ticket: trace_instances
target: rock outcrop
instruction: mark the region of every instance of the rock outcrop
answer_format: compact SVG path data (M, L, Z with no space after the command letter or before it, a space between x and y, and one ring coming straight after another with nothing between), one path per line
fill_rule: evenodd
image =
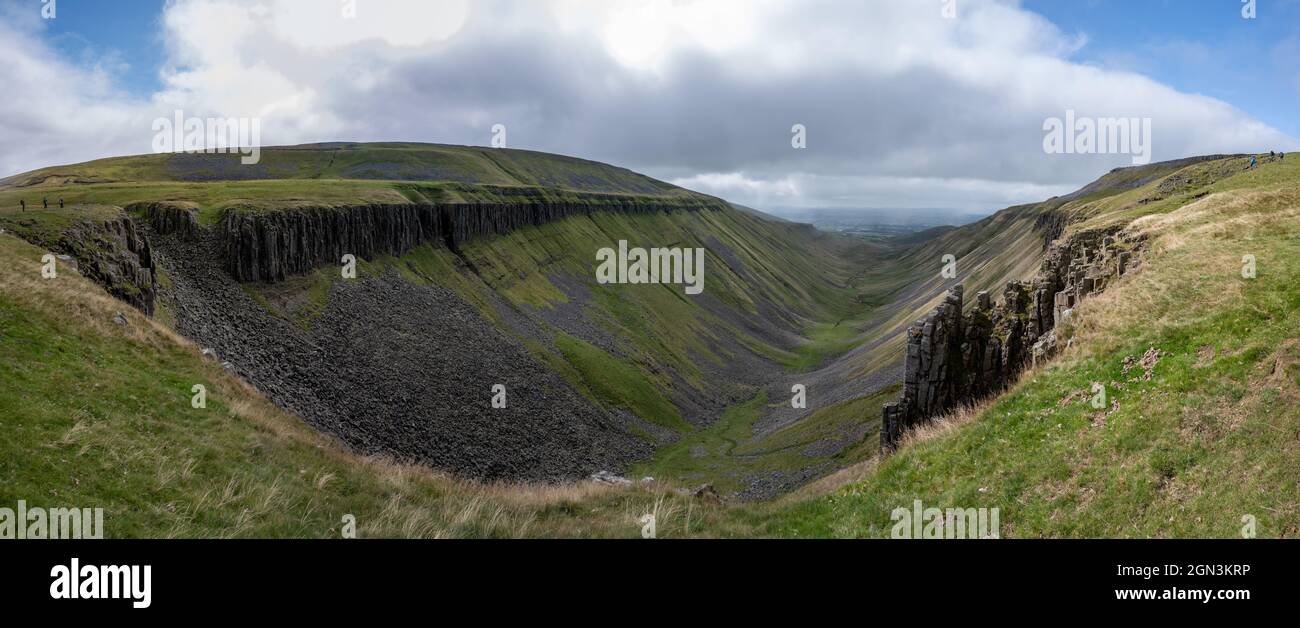
M1060 238L1069 223L1068 213L1055 209L1050 210L1041 212L1036 219L1035 224L1035 228L1043 237L1043 243L1044 247L1048 247L1051 243Z
M187 241L194 241L198 239L200 232L197 216L197 208L187 204L159 202L131 204L124 208L127 213L141 216L154 232L159 235L170 235L174 234Z
M281 281L290 275L304 273L324 264L339 264L343 255L350 254L367 259L384 254L400 255L423 243L438 240L442 234L438 207L431 205L362 205L349 207L305 208L258 212L237 210L228 211L220 225L225 244L226 269L238 281Z
M572 216L596 212L649 213L716 208L720 202L706 197L687 197L652 200L630 196L608 195L587 195L593 198L574 201L526 200L518 202L481 202L438 204L378 204L335 207L308 207L272 211L228 210L220 224L225 241L227 270L239 281L280 282L290 275L304 273L325 264L338 264L346 253L367 260L379 255L401 255L422 244L436 242L455 250L460 244L482 236L505 234L522 227L540 225Z
M132 217L125 216L116 219L101 221L83 221L75 223L63 232L54 248L77 259L77 271L103 286L109 293L148 315L153 315L157 290L156 278L157 268L149 241L142 235Z
M961 284L951 289L939 306L908 329L901 400L884 405L880 439L882 453L894 450L908 430L958 407L1002 391L1026 366L1051 358L1060 344L1057 332L1059 322L1072 319L1074 309L1082 299L1101 291L1130 269L1133 252L1140 248L1141 242L1122 233L1118 228L1080 231L1049 245L1039 272L1031 281L1011 281L1005 286L1001 301L994 307L988 292L980 292L969 312L964 312L964 290Z

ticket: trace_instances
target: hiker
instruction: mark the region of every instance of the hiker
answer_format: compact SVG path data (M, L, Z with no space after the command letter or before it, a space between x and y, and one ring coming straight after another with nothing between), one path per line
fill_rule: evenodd
M25 200L20 199L20 203L21 209L24 213L25 211Z
M64 208L64 201L61 197L59 200L59 208L62 209Z
M1249 168L1254 170L1257 166L1257 160L1255 156L1251 156L1250 164Z
M43 200L43 208L47 210L49 206L48 201L48 197L44 197Z

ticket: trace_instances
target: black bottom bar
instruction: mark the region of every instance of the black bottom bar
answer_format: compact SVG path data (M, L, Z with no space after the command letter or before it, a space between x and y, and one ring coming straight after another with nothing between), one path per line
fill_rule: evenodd
M648 604L664 613L666 600L679 600L682 614L701 603L727 615L817 605L807 611L849 610L882 618L863 604L940 621L963 609L983 613L1022 612L1047 604L1079 613L1233 613L1283 607L1294 600L1295 561L1300 543L1289 541L747 541L680 542L650 541L465 541L8 541L0 543L0 596L9 612L21 611L191 619L200 608L203 617L254 613L263 608L295 609L306 616L346 611L433 612L450 622L454 612L528 613L585 603ZM79 566L150 566L149 608L135 609L129 593L122 599L53 599L54 569L71 567L74 558Z

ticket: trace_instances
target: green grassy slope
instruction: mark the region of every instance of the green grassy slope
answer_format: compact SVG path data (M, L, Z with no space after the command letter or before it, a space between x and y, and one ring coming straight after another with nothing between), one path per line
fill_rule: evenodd
M677 188L629 170L577 158L522 150L410 143L335 143L262 148L258 164L241 165L239 155L172 153L102 159L86 163L46 168L0 180L0 186L20 188L174 181L197 182L279 180L442 181L480 184L553 187L582 191L654 194L671 191Z
M713 376L737 360L765 359L795 369L809 348L802 339L857 308L845 287L852 280L852 263L840 255L867 255L851 243L821 234L806 226L769 220L737 211L705 211L644 215L596 214L518 230L499 237L470 242L456 254L440 246L425 245L399 258L383 258L361 266L362 274L382 274L395 269L411 282L439 285L453 291L506 331L512 331L498 307L500 301L547 319L562 308L566 318L583 317L613 342L613 347L596 347L590 333L584 338L542 321L543 335L524 338L532 351L599 403L629 411L657 425L681 432L694 431L673 404L685 397L752 398L753 386ZM706 249L704 297L691 297L678 285L596 285L595 252L603 247L616 247L621 239L633 246L667 246ZM320 311L338 273L322 270L279 285L248 285L244 288L281 317L307 326Z
M399 258L381 258L361 265L363 275L397 270L406 280L450 288L499 326L516 333L533 352L595 402L614 410L625 410L658 427L686 435L716 417L726 403L753 397L755 377L718 377L718 373L761 358L794 370L806 369L854 345L854 327L836 324L862 309L844 288L852 283L853 265L864 265L872 252L797 224L771 219L755 212L728 210L645 215L598 214L520 230L501 237L470 242L454 253L438 245L425 245ZM109 217L136 202L172 201L199 208L201 222L212 223L227 206L270 211L295 205L405 202L512 201L521 196L562 200L586 194L586 201L605 193L667 199L695 194L623 169L578 159L521 151L410 144L340 144L265 149L259 166L241 167L232 155L147 155L48 168L0 182L0 224L33 241L52 242L70 222L94 216ZM621 240L636 246L700 247L707 250L705 298L689 298L679 286L595 286L594 253ZM244 290L268 311L308 328L324 308L337 274L322 270L275 285L246 285ZM512 329L500 309L502 303L542 314L564 307L565 316L585 317L596 329L596 337L543 323L540 334ZM68 201L69 208L20 212L15 205L21 197L32 206L41 198ZM160 320L172 319L164 308Z
M1131 228L1152 238L1143 269L1080 308L1082 326L1061 359L1024 377L1009 393L976 410L962 412L922 434L891 458L834 492L772 511L763 533L782 536L889 536L892 509L920 500L935 507L1000 507L1004 537L1130 537L1238 536L1244 515L1255 516L1261 537L1300 535L1300 361L1300 163L1271 163L1243 175L1232 162L1193 165L1191 175L1218 166L1222 176L1201 178L1201 185L1163 204L1138 203L1160 189L1158 180L1090 210L1089 224L1138 219ZM1153 348L1162 353L1148 380L1142 367L1125 369L1125 359L1139 359ZM1113 407L1097 411L1088 404L1094 381L1106 385ZM1256 256L1257 278L1242 278L1243 255Z
M625 169L575 158L520 150L426 144L340 143L263 148L258 165L241 165L239 154L160 154L112 158L72 165L46 168L0 180L0 210L15 209L23 199L31 209L47 198L54 204L61 198L69 205L111 205L123 207L138 202L167 201L195 203L209 222L216 209L233 206L267 207L424 201L497 200L508 190L526 188L543 195L566 191L573 193L610 193L671 197L689 192Z
M835 437L844 425L863 421L863 417L878 413L880 406L896 397L901 386L889 386L879 393L820 409L808 418L771 433L754 436L753 427L763 407L771 402L764 393L728 409L711 425L683 436L680 440L660 449L652 459L636 466L631 475L669 478L675 482L693 486L709 484L724 495L746 490L745 479L771 473L786 474L820 464L819 472L806 480L869 460L878 452L878 442L870 437L838 452L809 454L809 449L824 439ZM775 403L786 403L785 398Z
M841 257L846 251L805 231L739 212L711 212L632 219L613 215L533 228L467 246L463 258L432 246L365 265L363 273L397 269L411 281L440 283L491 313L495 294L521 308L554 309L570 303L561 276L591 276L589 248L620 238L706 243L709 290L725 309L684 310L680 291L613 289L589 297L606 328L623 342L630 360L563 333L530 347L599 402L632 410L684 432L680 441L661 450L643 471L689 484L718 477L711 464L758 474L779 468L845 416L877 411L881 398L866 397L820 411L787 429L748 439L756 411L771 401L753 390L709 428L682 427L659 397L667 370L681 369L690 385L707 384L692 355L728 362L711 339L735 333L790 370L804 369L863 340L834 323L863 315L865 304L906 325L938 288L938 258L947 251L974 263L965 279L992 288L1032 271L1041 243L1031 225L1040 211L1064 209L1083 221L1076 228L1122 221L1151 238L1141 270L1083 306L1075 342L1056 362L1027 375L1007 394L925 432L884 462L867 461L776 502L720 506L679 496L670 482L624 489L585 484L555 487L483 486L377 460L357 458L274 407L158 323L139 316L72 272L42 281L39 250L9 234L0 235L0 415L13 418L0 423L0 503L106 507L109 536L337 536L342 514L355 514L362 536L638 536L642 514L657 513L660 536L886 536L892 509L921 498L928 506L1000 507L1004 536L1234 536L1245 514L1257 517L1261 536L1300 536L1297 466L1300 451L1300 161L1242 172L1236 159L1184 164L1151 177L1114 174L1125 182L1075 198L1022 209L941 236L863 274ZM258 295L307 325L329 279L319 274ZM774 306L814 347L789 349L722 315L729 311L771 315ZM76 214L16 216L7 207L0 228L53 229ZM1114 411L1095 411L1080 394L1096 382L1107 384ZM1163 352L1149 379L1123 362L1153 348ZM191 408L191 385L209 386L208 408ZM830 462L840 467L871 457L860 447ZM1258 277L1241 278L1242 255L1256 256ZM620 378L655 383L654 387L604 386ZM789 237L815 251L775 247ZM858 265L874 254L856 250ZM112 322L120 310L128 325Z
M531 345L536 353L598 402L627 410L683 434L683 438L634 471L689 483L712 482L722 490L740 490L740 478L767 472L787 472L826 462L825 473L869 459L875 452L870 446L854 447L833 455L808 455L802 451L836 427L873 419L889 394L862 397L815 410L809 417L777 434L752 434L754 420L769 402L743 386L731 393L737 404L704 429L685 428L660 391L685 387L707 393L711 369L725 366L735 353L717 350L721 339L741 336L750 348L796 372L810 369L869 340L894 335L877 350L854 357L860 376L895 363L902 349L898 332L930 308L946 283L937 272L946 253L957 256L961 279L971 293L985 288L997 292L1007 280L1027 278L1038 268L1044 239L1036 224L1045 212L1061 212L1086 218L1111 205L1126 208L1169 188L1173 178L1229 185L1232 161L1192 161L1116 171L1074 198L1009 209L978 223L939 235L894 257L857 250L857 272L834 257L844 252L806 238L796 225L774 226L750 215L716 212L648 217L602 216L523 230L501 238L474 243L463 252L476 270L472 273L446 252L424 251L393 263L455 290L492 316L491 294L505 295L514 305L545 309L569 304L565 291L552 282L557 277L590 278L593 264L587 253L625 238L632 242L664 242L709 248L709 292L734 311L759 316L755 303L770 298L798 321L803 342L785 348L753 336L732 321L695 307L678 290L619 286L598 289L585 305L622 344L625 355L614 354L565 333L557 334L557 346ZM794 444L782 448L770 444L779 435ZM653 387L630 386L629 379L653 383ZM1162 206L1146 201L1139 206L1154 212ZM725 248L741 261L718 256ZM1219 175L1198 178L1207 169Z
M522 536L639 537L641 515L657 512L660 534L680 537L705 520L729 528L719 508L693 502L661 484L628 490L590 485L543 487L480 484L456 480L422 469L354 455L263 399L256 391L199 355L199 349L157 323L120 304L74 271L63 269L54 280L41 279L41 251L8 233L0 237L0 416L0 502L13 508L20 499L32 506L104 508L106 537L287 537L340 538L344 515L354 515L359 537L518 537ZM192 385L207 387L206 409L192 407ZM124 326L113 321L118 312L128 321Z
M1145 214L1171 210L1217 186L1252 185L1250 178L1234 177L1243 171L1249 157L1211 155L1113 170L1073 194L1037 203L1004 209L980 221L957 228L936 230L936 236L911 244L906 237L898 241L906 244L892 254L886 253L858 280L859 301L889 307L867 310L867 319L873 322L870 333L856 338L857 343L877 338L887 338L879 350L858 359L859 374L864 375L901 360L904 347L902 332L942 301L946 288L960 282L965 287L966 305L970 307L977 292L988 290L996 302L1008 280L1027 280L1037 272L1045 246L1040 220L1056 215L1079 221L1073 228L1100 226L1099 222L1123 223ZM957 279L946 279L941 275L946 254L956 258Z

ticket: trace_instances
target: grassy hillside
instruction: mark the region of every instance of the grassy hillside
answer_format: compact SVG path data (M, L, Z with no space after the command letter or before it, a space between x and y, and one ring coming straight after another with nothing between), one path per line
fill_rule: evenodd
M903 331L940 303L947 289L959 283L965 287L967 308L974 304L974 294L988 290L996 302L1008 281L1030 279L1038 269L1046 245L1045 232L1055 221L1076 220L1095 215L1117 220L1132 218L1170 205L1151 205L1148 200L1172 180L1194 179L1193 183L1165 202L1174 203L1200 192L1196 182L1208 185L1239 172L1237 161L1243 165L1249 159L1202 157L1117 169L1070 195L1049 199L1040 203L1007 208L977 222L957 228L936 229L923 239L899 238L892 243L893 249L862 268L854 284L858 303L870 306L859 311L862 318L853 325L865 333L853 335L846 349L870 343L874 350L846 356L860 378L902 361L904 347ZM949 255L955 262L956 278L941 275Z
M602 213L518 230L500 237L470 242L455 252L431 243L399 257L364 261L362 276L384 276L395 271L408 282L449 288L495 325L520 338L533 353L597 405L634 416L645 424L637 428L648 439L669 443L714 421L727 406L753 399L762 383L783 372L809 369L859 344L857 325L840 323L865 317L850 288L856 281L854 270L873 260L870 248L820 234L809 227L772 219L754 211L725 210L629 215ZM48 246L75 220L113 217L134 203L166 201L198 209L201 223L212 224L227 207L270 211L297 206L385 203L537 200L595 202L605 193L661 199L695 194L620 168L572 158L522 151L411 144L333 144L266 149L258 166L239 166L235 155L146 155L49 168L0 181L0 225ZM595 286L594 252L624 240L635 245L706 249L706 295L690 299L679 286ZM246 284L243 290L267 312L309 329L328 307L339 277L332 269L321 269L278 285ZM30 209L44 198L66 201L67 209ZM177 320L164 302L159 320ZM798 463L822 465L830 454ZM714 479L738 481L722 468ZM17 199L27 199L29 212L18 211ZM853 418L841 408L836 414L846 424ZM861 460L864 450L835 465Z
M1260 537L1300 536L1300 488L1295 470L1300 456L1300 163L1267 163L1260 169L1243 174L1236 159L1190 166L1189 180L1213 167L1229 177L1200 177L1203 185L1158 204L1139 202L1160 190L1163 178L1089 208L1089 225L1138 218L1130 229L1150 237L1150 252L1142 270L1081 307L1079 329L1065 355L1044 368L1027 373L1011 391L986 405L960 412L922 433L885 462L840 475L855 480L828 494L772 511L763 533L784 536L889 536L890 511L918 499L937 507L998 507L1006 537L1238 537L1244 515L1256 516ZM1097 411L1088 403L1093 382L1105 384L1112 405ZM1242 277L1244 255L1256 256L1258 275L1253 280ZM1140 361L1158 355L1148 374Z
M0 209L16 208L23 199L30 209L62 198L68 205L111 205L123 207L138 202L169 201L195 203L209 219L214 210L230 206L268 207L367 203L399 203L421 200L454 202L460 200L497 200L505 190L518 188L585 193L612 193L656 196L686 194L684 190L625 169L575 158L520 150L422 144L368 143L338 143L263 148L258 165L241 165L239 155L171 153L112 158L73 165L46 168L0 180Z
M659 512L658 527L663 536L681 535L710 516L720 526L719 509L678 496L663 484L628 490L589 484L556 487L489 485L460 481L424 469L356 456L273 405L166 328L115 301L95 285L66 268L52 281L40 278L40 250L7 233L0 242L0 381L0 487L0 502L13 507L19 499L38 507L104 507L106 537L291 537L340 538L344 514L355 516L359 536L480 537L559 536L636 537L643 514ZM192 385L207 387L206 409L192 408ZM120 312L126 325L113 320Z
M643 514L656 513L659 536L888 536L891 510L919 500L936 507L998 507L1005 536L1237 536L1243 515L1255 516L1262 536L1300 536L1300 339L1300 162L1268 162L1248 173L1238 157L1115 172L1087 193L1012 210L914 246L886 260L878 250L846 250L799 227L736 211L633 218L614 215L531 228L468 246L461 257L433 246L363 265L362 273L401 272L407 280L447 286L505 329L514 329L498 300L547 322L547 334L529 348L598 403L632 412L680 436L631 473L653 475L661 481L632 487L481 485L353 454L275 407L158 322L139 316L72 271L41 280L40 250L6 233L0 237L0 414L14 419L0 423L0 502L105 507L109 536L338 536L343 514L354 514L362 536L639 536ZM1140 270L1082 306L1072 344L1056 361L1026 374L1007 394L925 429L884 462L873 459L873 439L825 455L815 446L874 416L896 388L811 409L804 419L777 429L759 429L764 411L787 402L760 386L735 388L737 398L715 423L691 427L668 391L711 387L741 353L718 339L736 338L788 374L847 365L861 376L895 359L890 333L914 320L946 282L937 276L942 254L955 254L969 292L1031 274L1043 242L1034 225L1046 211L1062 211L1080 221L1070 228L1122 223L1150 239ZM688 309L679 290L584 290L566 279L591 275L588 249L621 238L665 240L709 248L709 304ZM673 489L710 481L722 492L741 489L745 477L810 469L823 478L777 501L722 505L681 495ZM329 293L330 277L318 273L255 292L267 308L306 326ZM17 217L6 207L0 228L56 231L72 210ZM1105 384L1112 405L1101 411L1087 405L1093 382ZM195 383L208 388L207 409L190 406ZM774 335L754 323L785 319L788 333ZM1241 277L1245 255L1255 256L1257 277ZM566 327L584 317L602 332Z
M496 238L473 241L455 253L440 246L423 246L399 258L382 258L361 266L362 277L400 273L408 282L445 287L476 307L486 319L521 338L533 353L595 403L614 411L626 411L649 423L647 437L663 442L701 438L714 421L735 416L724 409L753 399L768 379L800 370L842 349L832 346L825 328L862 308L852 300L853 261L868 252L800 225L773 221L735 210L644 215L597 214L523 229ZM705 249L705 295L688 297L680 285L595 285L595 250L616 246L621 239L633 246L662 245ZM668 466L639 467L638 473L738 488L755 468L789 472L815 465L845 466L870 457L870 448L856 447L850 452L803 456L761 451L755 465L732 466L724 460L702 460L712 472L683 474ZM308 327L327 305L334 285L343 280L330 268L278 285L245 285L245 289L274 314ZM842 410L833 413L840 423L857 423L859 416ZM807 446L830 435L810 428ZM839 332L852 341L852 326L844 325ZM520 313L533 322L519 325Z
M522 150L410 143L334 143L263 148L257 164L242 165L239 154L169 153L104 159L79 164L46 168L0 180L0 186L45 189L79 185L155 182L217 182L271 180L439 181L495 185L552 187L581 191L655 194L672 191L675 187L625 169L577 158Z

